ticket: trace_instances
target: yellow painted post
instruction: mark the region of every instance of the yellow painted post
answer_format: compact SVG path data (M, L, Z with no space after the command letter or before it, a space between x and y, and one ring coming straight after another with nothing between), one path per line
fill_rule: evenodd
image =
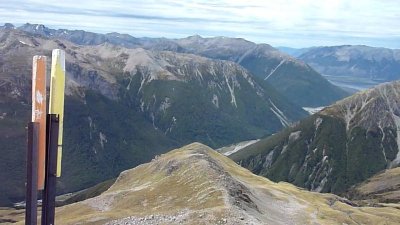
M32 122L37 122L38 126L38 150L37 159L38 183L37 181L38 190L43 190L44 188L45 177L46 145L46 56L33 56L32 81Z
M59 127L57 157L57 172L56 176L59 177L61 176L61 164L62 154L63 132L63 127L64 105L64 101L65 79L65 51L58 49L54 49L52 52L52 61L51 74L50 95L49 110L49 114L57 114L59 117Z

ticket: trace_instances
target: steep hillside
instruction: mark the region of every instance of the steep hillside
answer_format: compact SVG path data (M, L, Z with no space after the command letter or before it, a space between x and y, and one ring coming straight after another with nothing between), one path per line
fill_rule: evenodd
M186 51L208 57L234 61L241 65L252 73L275 87L281 94L303 106L315 106L328 105L348 95L341 89L331 84L324 78L305 63L281 52L267 44L257 44L238 38L227 38L223 37L209 38L203 38L199 36L194 36L183 39L176 40Z
M246 140L252 137L261 137L288 125L305 115L304 111L285 99L271 87L259 81L248 73L244 68L232 62L217 60L213 60L195 55L169 52L148 51L141 49L123 49L106 44L95 49L91 47L85 47L85 51L92 55L111 61L113 65L121 65L119 68L115 66L115 70L120 70L123 75L118 77L118 81L124 88L121 98L131 105L139 108L153 124L155 128L164 132L167 136L186 142L197 140L207 143L214 147L228 144L235 140Z
M397 167L400 162L400 153L399 149L400 143L400 82L385 83L377 87L354 95L336 103L271 137L260 141L230 156L234 160L255 173L269 178L275 181L287 181L310 190L321 192L341 193L347 190L350 186L363 181L388 167Z
M66 41L50 39L13 29L3 29L0 33L0 128L1 154L5 156L0 159L0 179L9 181L12 185L0 186L0 204L18 201L23 195L24 168L19 166L23 164L25 155L25 126L29 120L31 85L31 64L33 55L43 54L48 56L49 69L51 50L55 48L66 49L67 90L64 137L65 141L63 171L59 190L68 191L78 190L114 176L123 170L139 164L177 145L198 141L217 147L244 140L259 138L274 132L306 115L302 109L288 101L272 88L254 78L242 67L232 62L204 58L195 55L139 49L129 49L109 44L104 44L97 46L79 46Z
M398 168L389 169L382 172L378 174L359 184L352 187L346 194L350 198L357 201L360 204L373 205L377 204L392 203L400 203L400 167L396 167Z
M122 172L118 179L107 191L96 197L77 203L58 208L56 212L57 224L74 224L78 223L89 224L252 224L256 225L267 224L395 224L400 221L399 209L388 207L375 208L371 207L355 207L347 200L331 194L312 193L298 188L288 183L274 183L264 178L257 176L206 146L197 142L157 157L150 162L139 166L133 169Z
M154 129L152 124L141 112L133 110L116 99L118 92L118 87L97 74L94 69L87 65L77 66L77 62L70 59L71 55L67 54L68 65L67 92L68 92L65 104L65 115L64 134L65 146L63 166L63 175L59 184L59 190L66 191L77 190L94 184L102 180L116 176L120 171L141 163L164 151L176 146L176 142L165 136L163 132ZM60 48L64 44L39 38L35 38L18 32L0 32L0 142L1 150L0 167L0 179L9 184L0 186L0 201L1 205L21 200L24 196L25 170L26 142L26 125L30 118L30 92L32 56L36 54L45 54L50 58L52 48ZM80 68L80 72L72 74L73 68Z
M193 36L181 39L151 38L136 38L129 35L116 33L104 34L98 34L77 30L51 29L39 24L26 24L15 29L23 30L38 35L43 35L49 38L54 38L67 40L77 44L86 45L96 45L105 43L109 43L130 48L141 48L158 51L165 50L183 53L190 53L216 59L228 60L238 63L255 75L272 85L285 97L297 103L301 106L317 106L328 105L348 95L345 91L333 85L310 67L304 63L286 54L280 52L276 49L266 44L258 44L239 38L228 38L224 37L208 38L203 38L199 36ZM8 30L13 25L8 25Z
M305 61L317 71L323 74L338 76L345 76L365 78L377 81L392 81L400 78L400 50L395 49L377 48L366 46L356 46L346 45L344 46L322 47L313 48L300 56L299 59Z

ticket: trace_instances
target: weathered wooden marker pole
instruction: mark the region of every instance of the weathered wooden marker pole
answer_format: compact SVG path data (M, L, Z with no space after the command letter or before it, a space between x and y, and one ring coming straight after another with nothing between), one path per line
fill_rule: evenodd
M55 208L56 186L56 178L61 176L62 141L63 131L64 98L65 80L65 51L56 48L52 53L51 81L50 86L50 91L49 114L47 117L47 146L46 169L46 177L45 188L43 193L42 216L42 225L54 225L55 217Z
M37 200L38 190L43 190L45 177L45 165L46 143L46 56L33 56L32 77L32 119L28 126L27 172L26 195L25 225L37 225Z
M43 190L42 195L42 214L41 225L54 225L55 215L56 178L61 176L61 171L62 142L63 126L64 100L65 78L65 52L56 48L52 53L52 61L50 91L49 114L46 113L46 57L42 56L34 56L33 60L32 85L32 121L28 125L28 143L27 166L26 206L25 219L25 225L37 225L37 198L38 190Z

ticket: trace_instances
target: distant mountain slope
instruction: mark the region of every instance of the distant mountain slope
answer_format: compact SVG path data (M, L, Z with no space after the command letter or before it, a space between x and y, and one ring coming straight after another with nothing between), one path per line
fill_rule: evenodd
M350 76L363 78L367 78L378 81L391 81L400 79L400 50L396 49L378 48L366 46L359 46L346 45L342 46L322 47L314 48L298 57L307 63L320 73L329 75L340 76Z
M31 87L31 64L33 55L43 54L48 56L49 69L51 49L60 48L66 50L67 89L65 123L65 145L63 171L59 190L72 191L80 189L117 175L120 171L139 164L162 152L181 144L199 141L217 147L244 140L259 138L275 132L306 115L306 112L283 97L271 87L255 78L244 68L233 62L209 59L195 55L170 52L144 50L140 48L132 49L106 43L98 46L79 46L66 41L55 40L13 29L3 29L0 33L0 137L1 153L4 157L0 158L0 180L6 180L15 185L0 185L0 204L8 203L19 200L23 195L24 168L18 165L23 165L25 148L25 127L29 119Z
M257 176L206 146L198 143L193 143L157 157L150 162L129 170L122 172L116 181L107 191L96 197L77 203L61 207L56 210L56 218L57 224L170 224L252 224L256 225L267 224L375 224L381 223L396 224L400 219L399 209L390 207L353 207L349 201L334 195L308 192L286 183L274 183L264 178Z
M260 82L239 65L228 61L214 60L194 55L181 53L149 51L141 49L124 49L106 44L97 48L85 47L85 52L96 56L95 61L99 57L115 65L123 65L119 68L115 67L123 75L118 77L118 83L124 87L121 98L130 104L139 108L153 124L155 128L160 130L170 137L189 142L196 136L196 140L211 144L213 146L220 146L225 145L236 139L242 140L250 137L266 135L282 128L306 115L302 109L288 101L268 85Z
M186 51L208 57L234 61L241 65L255 75L272 85L283 95L302 106L315 106L328 105L348 95L345 91L333 85L310 67L304 63L292 57L281 52L267 44L256 44L240 38L227 38L223 37L209 38L203 38L199 36L193 36L183 39L176 40L179 45L186 49Z
M297 58L298 57L303 54L309 51L313 48L315 47L303 48L297 48L285 47L281 46L283 47L275 47L280 51Z
M185 53L190 53L216 59L229 60L239 64L261 79L267 80L268 83L275 87L285 97L302 106L315 106L328 105L348 95L346 92L330 83L318 73L304 63L286 54L280 52L276 49L266 44L256 44L240 38L228 38L224 37L208 38L203 38L199 36L193 36L181 39L151 38L136 38L129 35L116 33L104 34L99 34L77 30L51 29L39 24L26 24L17 28L34 34L43 35L50 38L64 39L80 45L96 45L105 43L109 43L130 48L141 48L158 51L163 50Z
M241 150L229 157L255 173L265 176L275 181L287 181L310 190L321 192L341 193L354 184L361 182L388 167L397 167L400 162L400 82L385 83L373 89L358 93L336 103L271 137L260 141Z

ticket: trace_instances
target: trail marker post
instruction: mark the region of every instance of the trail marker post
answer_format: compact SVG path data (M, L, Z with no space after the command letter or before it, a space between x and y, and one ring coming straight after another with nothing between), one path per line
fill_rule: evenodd
M52 54L51 81L50 86L49 114L47 117L47 136L46 175L45 189L43 193L42 216L42 225L54 225L55 217L55 208L56 186L56 178L61 176L62 139L63 133L64 98L65 82L65 51L58 49L53 49Z
M38 144L37 167L38 174L37 189L42 191L44 188L45 176L46 138L46 101L46 61L47 61L45 56L33 56L32 81L32 122L38 123L38 135L37 140Z
M52 53L51 81L50 88L49 114L46 113L46 57L42 56L33 56L32 84L32 121L28 125L28 143L27 166L26 206L25 221L25 225L37 225L37 198L38 190L43 190L42 195L42 214L41 225L54 225L55 215L56 178L61 176L62 139L63 133L64 100L65 78L65 51L58 49L54 49Z

